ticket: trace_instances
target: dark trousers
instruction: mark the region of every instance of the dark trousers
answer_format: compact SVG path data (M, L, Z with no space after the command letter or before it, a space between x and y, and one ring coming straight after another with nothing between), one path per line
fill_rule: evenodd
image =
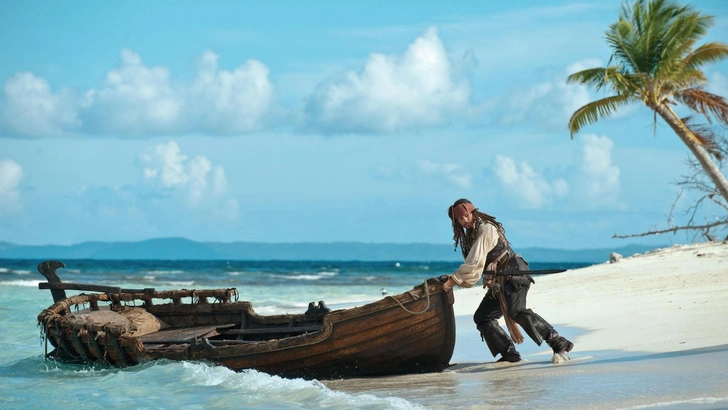
M511 277L506 283L503 290L505 297L506 307L510 317L516 320L521 312L526 310L526 303L527 295L531 282L525 277ZM473 316L476 325L480 325L490 321L500 319L503 315L498 298L492 294L492 290L489 289Z
M530 278L526 276L514 276L509 278L504 287L505 304L509 315L529 336L536 344L541 345L542 341L554 340L559 335L548 322L530 309L526 308L526 297L531 284ZM473 318L478 328L494 354L498 352L502 354L507 345L513 343L510 339L496 323L503 315L500 304L496 296L489 290L474 314ZM499 336L484 333L496 332ZM496 339L500 340L488 342Z

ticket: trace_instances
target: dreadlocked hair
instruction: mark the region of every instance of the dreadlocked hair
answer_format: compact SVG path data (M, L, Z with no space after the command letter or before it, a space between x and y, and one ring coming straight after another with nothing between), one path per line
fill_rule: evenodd
M451 221L453 230L454 250L456 252L459 245L464 259L466 257L473 243L477 237L478 228L483 223L489 223L495 227L500 238L507 244L509 244L505 233L505 229L500 222L496 221L495 217L484 212L479 211L477 208L471 213L476 217L472 228L468 230L464 229L457 220L453 217L453 208L461 204L466 203L473 204L468 200L463 198L458 200L448 208L448 215Z

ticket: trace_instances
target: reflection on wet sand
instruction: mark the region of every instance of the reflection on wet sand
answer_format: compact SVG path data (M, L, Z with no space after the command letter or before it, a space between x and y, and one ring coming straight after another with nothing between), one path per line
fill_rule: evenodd
M370 393L380 397L396 396L430 409L471 408L534 408L605 409L646 407L703 409L708 408L726 408L728 402L728 345L676 352L651 354L639 354L619 352L596 352L592 356L574 357L570 362L554 365L547 359L529 360L516 364L468 362L455 365L440 373L359 379L323 381L329 388L350 393Z

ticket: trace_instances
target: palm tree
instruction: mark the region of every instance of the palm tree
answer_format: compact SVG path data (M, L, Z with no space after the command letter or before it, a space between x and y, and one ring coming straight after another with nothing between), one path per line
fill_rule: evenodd
M711 124L711 117L728 126L728 104L723 97L707 92L703 86L708 82L700 66L728 57L728 45L716 42L706 43L696 48L695 45L713 23L713 17L701 14L688 6L682 6L671 0L637 0L631 7L625 2L619 13L619 21L610 25L606 33L606 39L613 53L606 68L592 68L569 75L567 82L592 86L598 91L604 89L613 91L614 95L591 102L576 110L569 121L571 139L584 126L605 118L622 106L636 102L642 102L659 116L671 127L696 158L723 198L728 201L728 181L714 161L712 155L718 155L711 132L706 132L707 127L694 124L690 116L681 119L671 107L680 104L694 113L702 116Z

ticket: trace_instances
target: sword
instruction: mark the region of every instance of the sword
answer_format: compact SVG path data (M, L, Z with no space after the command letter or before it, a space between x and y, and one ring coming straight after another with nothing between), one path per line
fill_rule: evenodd
M552 269L532 270L528 270L522 271L516 268L506 268L501 270L491 271L483 271L484 275L505 275L516 276L521 275L544 274L551 274L564 272L568 269Z

